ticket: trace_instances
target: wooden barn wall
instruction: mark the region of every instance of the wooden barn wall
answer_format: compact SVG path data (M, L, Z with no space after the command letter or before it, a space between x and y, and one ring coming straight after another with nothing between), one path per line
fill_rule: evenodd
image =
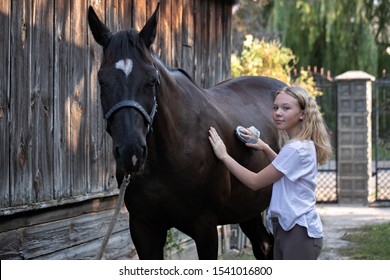
M107 0L103 1L18 0L0 2L1 53L0 84L1 173L0 206L4 214L7 207L10 212L49 206L70 199L92 198L117 189L113 177L115 167L111 155L110 139L106 134L99 101L99 90L96 77L102 49L94 42L88 27L86 12L89 5L93 5L97 13L113 31L134 26L138 31L154 10L158 0L136 1ZM208 87L226 78L229 74L230 47L230 26L223 22L230 22L231 6L222 1L161 0L158 37L153 47L168 66L184 68L203 87Z
M114 176L115 166L111 152L111 141L106 133L100 105L97 77L102 48L94 42L87 21L87 9L91 4L99 16L112 31L130 27L140 30L148 17L152 14L159 0L13 0L0 1L0 151L1 155L0 172L0 259L9 254L14 258L39 258L43 256L56 259L56 248L78 246L87 242L92 247L98 244L93 234L103 235L103 227L107 222L115 203L103 202L114 200L118 191ZM161 0L157 37L153 48L168 66L184 68L201 87L209 87L230 76L230 43L231 1L217 0ZM50 251L40 251L39 236L46 236L49 232L66 234L66 238L46 247ZM121 223L115 237L121 241L123 231L128 234L128 223ZM68 254L69 258L83 258L87 256ZM84 235L81 229L85 224L88 232ZM98 226L102 229L95 233L92 229ZM21 248L27 253L24 257L20 255ZM7 249L7 243L15 247ZM83 235L79 240L76 233ZM54 240L54 233L48 240ZM69 236L74 231L73 239ZM11 241L8 236L15 236Z

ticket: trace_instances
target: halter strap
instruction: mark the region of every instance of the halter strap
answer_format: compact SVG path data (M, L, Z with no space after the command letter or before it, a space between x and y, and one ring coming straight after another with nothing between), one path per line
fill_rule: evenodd
M152 111L149 115L143 107L137 102L133 100L123 100L114 105L109 111L104 114L104 119L106 119L106 120L112 116L115 112L121 108L126 107L131 107L137 109L144 117L150 126L151 124L152 126L153 119L157 110L157 105L156 98L154 98L154 105L152 109Z

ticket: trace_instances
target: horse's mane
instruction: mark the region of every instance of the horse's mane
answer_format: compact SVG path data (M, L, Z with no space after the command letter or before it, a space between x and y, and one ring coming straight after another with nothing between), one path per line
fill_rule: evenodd
M170 67L166 66L164 62L162 61L160 57L156 56L158 55L152 51L152 56L153 60L157 62L157 64L162 65L160 66L164 68L167 70L172 73L179 72L185 76L190 82L199 88L200 88L195 81L190 75L189 73L184 70L180 68Z
M189 73L184 70L180 68L178 68L174 70L177 70L186 76L192 83L196 85L196 83L190 75Z
M127 58L129 53L131 53L136 56L136 59L142 59L143 61L150 62L152 61L151 57L148 54L147 49L144 43L140 38L138 34L139 33L132 29L130 30L122 30L115 33L110 36L110 43L106 46L102 62L102 67L111 65L118 60ZM132 51L133 48L137 49L137 52Z

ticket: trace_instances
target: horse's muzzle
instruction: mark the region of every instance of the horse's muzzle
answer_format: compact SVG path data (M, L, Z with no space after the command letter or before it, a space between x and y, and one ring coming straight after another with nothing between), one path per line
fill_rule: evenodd
M147 153L147 149L146 146L138 145L119 145L114 148L114 155L116 162L116 168L124 174L138 175L143 172L144 165Z

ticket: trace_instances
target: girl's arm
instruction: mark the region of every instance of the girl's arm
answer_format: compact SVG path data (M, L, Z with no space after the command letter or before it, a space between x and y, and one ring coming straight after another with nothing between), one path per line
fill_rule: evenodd
M253 190L258 190L273 183L282 177L284 175L279 171L271 164L266 167L257 173L251 171L247 169L241 165L236 161L227 153L225 145L214 128L210 128L209 133L210 134L209 139L215 153L218 158L222 161L232 174L244 184Z
M268 144L266 144L263 140L259 139L258 139L257 143L253 144L249 143L246 143L246 146L249 147L256 149L263 152L271 162L276 158L277 154L270 148Z

